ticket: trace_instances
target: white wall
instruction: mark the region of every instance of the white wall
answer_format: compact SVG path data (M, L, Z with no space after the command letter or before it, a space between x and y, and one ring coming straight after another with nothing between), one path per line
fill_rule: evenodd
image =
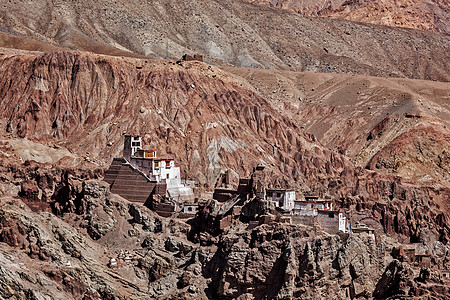
M184 213L195 214L197 211L197 206L193 205L187 205L183 207L183 211Z
M268 190L267 192L266 190L266 199L274 202L276 207L280 207L284 210L290 211L295 208L294 207L294 202L296 198L295 191L284 191L286 192L280 191L272 191ZM272 192L272 196L268 196L268 192Z
M296 215L313 216L317 215L318 213L316 209L306 209L294 208L293 213Z
M346 218L343 213L339 213L339 230L345 233L346 231Z
M181 181L180 167L175 167L175 164L173 160L167 164L167 161L159 161L159 166L155 168L155 164L153 164L153 170L152 174L156 176L158 181L162 181L167 183L167 188L173 188L182 186Z
M294 205L296 198L295 191L287 191L285 195L284 207L282 207L283 209L291 211L294 207Z
M141 137L131 137L131 155L133 156L137 150L142 149L142 141Z

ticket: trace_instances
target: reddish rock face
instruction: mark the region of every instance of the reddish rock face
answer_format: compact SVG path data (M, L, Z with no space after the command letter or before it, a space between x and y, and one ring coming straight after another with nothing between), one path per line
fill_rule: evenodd
M6 82L0 90L3 104L9 102L8 109L0 113L3 119L8 120L3 129L21 137L31 138L40 142L55 141L75 152L103 165L109 164L112 157L120 154L123 132L141 133L146 143L159 151L159 156L172 155L189 171L189 176L198 178L202 184L214 184L224 165L231 166L244 177L260 159L266 163L275 163L274 173L284 173L296 180L311 167L322 173L334 173L347 163L343 157L336 155L332 162L334 169L319 163L320 159L333 156L331 152L317 145L312 153L307 146L312 142L310 136L299 131L295 125L275 111L259 96L221 71L199 63L188 63L184 66L174 65L168 68L161 63L148 63L143 69L135 69L134 64L143 62L135 61L126 62L111 58L102 58L62 52L35 57L9 58L3 61L5 73L12 73L17 67L27 74L20 80ZM46 86L46 91L36 89L36 83L26 83L25 77L36 78ZM295 166L293 156L305 165ZM105 147L109 141L113 144L112 148ZM317 160L307 161L313 155ZM273 150L276 144L278 151ZM41 184L46 184L43 178Z
M21 191L18 196L20 196L27 199L28 201L33 202L40 202L42 197L41 192L38 186L34 181L29 180L24 182L23 182L21 186Z
M450 5L447 1L437 0L426 1L416 0L380 0L376 1L366 0L358 1L336 0L246 0L246 1L259 4L291 10L304 15L326 17L383 25L387 26L413 28L433 31L445 33L449 33L450 29L449 25L446 21Z
M11 216L3 214L0 218L1 225L0 232L0 241L5 243L11 246L16 247L19 249L25 247L26 243L26 229L21 223L17 223Z
M218 69L199 62L184 62L181 66L174 63L111 58L70 52L58 52L34 56L10 56L0 60L0 68L5 79L0 87L0 103L5 109L0 112L2 130L11 132L11 136L19 136L43 143L55 143L82 158L79 165L85 168L96 168L93 163L107 167L113 156L121 155L122 133L136 133L144 137L144 143L159 151L159 156L172 155L192 179L197 179L204 188L213 187L222 170L231 168L242 177L248 177L255 164L266 163L266 185L274 187L292 187L321 194L328 194L350 209L369 211L376 218L381 218L385 230L416 240L420 228L430 222L431 230L443 240L448 239L448 228L434 220L441 211L438 205L445 205L449 192L445 188L416 186L401 179L369 172L355 166L342 155L327 149L317 143L315 137L301 131L294 122L278 113L262 98L241 82ZM44 168L36 173L32 163L19 178L36 179L36 184L29 182L23 184L23 196L30 201L52 202L54 212L76 211L82 209L83 205L75 201L79 190L77 180L94 177L95 171L78 172L75 178L68 172L43 172ZM136 70L135 65L144 66Z
M428 184L433 180L449 188L447 150L450 146L449 135L450 108L448 101L449 84L441 82L422 81L399 79L390 79L374 77L303 73L279 71L249 70L228 67L226 70L243 77L269 102L272 107L285 116L290 118L297 126L314 135L324 145L344 155L357 165L384 173L396 175L421 183Z
M396 168L398 156L413 165L400 166L397 171L427 166L436 171L432 179L448 180L446 110L448 94L447 84L339 75L265 71L277 80L264 94L253 82L198 61L174 61L129 58L140 56L109 46L102 39L135 52L156 55L162 46L151 40L152 33L178 49L201 49L206 61L228 62L241 66L261 67L448 80L448 37L438 34L303 17L295 14L234 1L146 1L124 7L121 2L94 4L82 1L57 5L35 0L24 6L13 1L4 5L9 16L2 21L21 32L61 45L126 56L121 58L69 51L34 53L17 50L0 51L0 236L0 298L81 298L85 299L206 298L260 299L267 298L371 298L426 296L445 299L449 289L435 271L392 260L391 249L402 243L413 243L429 252L427 264L436 269L448 269L450 189L434 180L405 179L387 174ZM166 212L174 208L155 200L154 212L142 205L129 203L116 195L100 179L113 158L122 154L123 134L137 134L161 156L173 156L185 175L199 182L199 192L210 191L225 170L234 176L230 183L251 177L251 185L240 189L249 195L222 203L213 200L202 202L195 217L185 222ZM360 221L375 229L375 234L326 234L317 224L289 224L290 218L279 213L271 202L261 199L265 188L287 188L333 198L335 208L344 208L353 222ZM402 92L392 96L398 114L385 113L386 101L370 96L388 86ZM44 43L0 34L0 43L10 43L35 49ZM293 91L291 101L268 102L268 93L285 99ZM159 35L169 23L176 36ZM337 115L350 118L340 123L325 118ZM442 106L434 106L429 98L444 99ZM302 105L304 100L317 101L317 105ZM234 74L257 74L246 69ZM10 187L21 192L4 193ZM249 177L254 167L256 171L264 171ZM382 103L375 110L371 102ZM205 44L205 36L214 36ZM418 119L430 122L414 123Z
M380 150L368 163L367 167L373 170L387 170L394 172L403 177L407 177L415 179L420 178L425 170L432 170L435 178L441 178L442 184L450 183L450 154L447 145L450 145L450 134L445 129L437 130L440 126L417 126L398 136L388 145Z

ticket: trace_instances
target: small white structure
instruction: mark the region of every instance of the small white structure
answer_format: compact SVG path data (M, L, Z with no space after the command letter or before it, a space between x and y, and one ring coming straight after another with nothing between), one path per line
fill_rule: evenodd
M198 204L196 203L184 203L182 210L183 213L190 214L196 214L198 210Z
M351 233L357 233L355 234L362 233L366 233L372 237L375 241L375 229L369 227L364 224L359 224L361 223L357 222L355 223L355 227L351 227Z
M346 233L347 231L347 219L343 212L339 212L338 214L339 226L339 231Z
M131 136L130 142L131 144L131 155L134 156L137 151L141 149L142 149L142 138L138 136Z
M298 215L305 215L314 216L318 214L317 210L321 210L332 211L333 209L333 204L331 199L321 199L320 200L318 196L308 196L303 200L295 200L293 211L293 214Z
M180 167L175 166L175 162L173 158L163 158L157 157L156 150L152 149L143 149L142 144L142 138L139 136L125 135L123 156L131 165L139 170L147 176L151 180L160 183L166 183L168 195L178 202L193 200L194 196L191 187L183 184L181 180L181 176Z
M326 232L331 233L336 233L340 231L345 233L348 232L347 227L347 219L345 215L342 211L332 210L322 210L318 209L317 212L317 220L321 226Z
M152 169L151 176L154 177L156 181L161 182L166 182L168 189L177 187L182 186L181 180L180 169L179 167L175 167L175 163L173 159L153 159Z
M116 267L117 265L117 260L114 258L110 258L109 265L109 267Z
M266 199L275 203L275 206L287 211L291 211L294 207L294 203L296 199L295 191L291 190L281 189L267 189L265 195L266 195Z

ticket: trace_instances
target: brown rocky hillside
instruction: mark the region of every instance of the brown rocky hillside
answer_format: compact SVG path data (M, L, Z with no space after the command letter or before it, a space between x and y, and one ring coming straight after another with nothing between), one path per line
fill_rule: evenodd
M0 146L0 227L0 297L33 298L138 299L158 297L172 299L211 298L307 297L315 295L325 300L330 290L343 297L355 293L358 297L402 295L445 297L448 287L434 270L425 278L421 270L392 258L391 250L402 242L416 242L433 256L433 266L443 269L448 265L449 215L449 189L433 182L418 183L357 167L343 155L328 149L294 122L289 115L280 114L271 103L257 93L255 86L236 75L205 63L114 57L74 51L64 51L44 53L2 49L0 63L0 127L2 134ZM246 223L238 221L216 238L200 233L211 245L186 240L193 221L186 223L176 218L163 218L141 205L134 205L109 192L106 184L100 180L112 157L120 155L124 133L142 134L146 144L158 150L159 155L172 155L189 177L199 181L201 189L210 190L222 172L230 168L234 176L248 177L254 165L263 164L267 170L266 185L276 187L287 186L334 198L336 207L343 208L357 220L364 220L380 234L376 246L370 236L343 236L326 234L320 228L286 224L264 225L249 231ZM114 268L107 268L108 259L125 249L133 252L133 261Z
M0 299L127 299L447 299L450 292L450 39L448 33L448 1L240 1L235 0L153 1L120 0L78 1L42 0L30 1L16 0L0 2ZM172 213L173 200L153 195L144 203L128 201L110 190L105 173L114 157L121 157L125 134L141 135L144 146L156 149L158 157L173 158L183 178L193 179L196 206L178 200ZM312 195L331 199L334 210L316 210L317 217L294 215L259 194L264 188L293 189L300 200ZM178 60L185 54L201 53L205 60ZM128 182L137 177L123 161L128 172L120 175ZM135 195L137 182L120 186ZM423 29L385 27L379 24ZM342 231L343 214L348 227Z
M339 19L376 24L395 27L402 27L433 31L445 33L450 33L450 2L447 0L374 0L244 0L253 3L291 10L299 13L303 15L312 16L328 17Z
M0 99L3 110L0 114L0 128L6 136L2 148L2 154L6 162L4 171L8 180L17 184L12 171L16 166L32 161L42 164L49 163L63 167L90 169L107 168L113 156L121 155L123 134L134 133L142 135L146 144L158 150L159 154L173 156L189 176L197 180L206 188L213 186L221 172L229 168L240 177L248 176L255 165L264 163L272 175L271 186L290 186L331 196L342 201L340 205L367 209L383 220L386 229L416 240L420 234L421 223L447 211L448 189L430 182L424 187L396 178L366 171L353 165L345 156L321 146L315 137L303 132L291 119L281 115L263 98L256 94L246 82L233 77L221 70L198 62L177 63L165 60L124 59L73 52L56 52L36 55L4 55L0 62L1 76ZM393 208L425 199L431 201L430 215L412 218L397 219L395 228L387 221ZM47 180L37 185L50 193L39 192L39 198L46 202L55 200L52 195L59 180L49 186ZM23 176L32 180L46 175L30 166ZM433 230L442 239L447 239L448 231L444 224L438 223ZM40 144L54 150L45 155L40 151L31 151ZM404 226L414 223L414 229Z
M301 73L281 71L270 71L251 69L226 68L226 70L242 77L279 112L292 120L301 128L314 135L324 145L346 155L358 166L375 170L381 170L420 182L433 179L448 187L450 182L449 158L450 140L449 124L450 116L450 85L446 83L401 79L391 79L372 77L312 73Z
M337 20L306 17L295 13L232 0L180 1L167 0L155 2L129 1L39 1L5 1L0 12L0 31L13 36L47 42L54 46L83 50L104 54L127 56L141 55L161 58L168 57L177 59L185 53L200 53L206 56L207 61L217 64L231 64L238 67L254 67L270 69L286 69L300 71L361 74L388 77L401 77L449 81L450 36L431 32L392 28ZM39 50L40 45L5 37L0 39L4 47L24 47L28 50Z

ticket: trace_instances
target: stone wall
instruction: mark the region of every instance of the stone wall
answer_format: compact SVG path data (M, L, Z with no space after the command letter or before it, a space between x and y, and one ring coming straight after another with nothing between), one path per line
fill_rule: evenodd
M291 216L292 224L312 226L313 226L319 223L318 222L316 216L295 215Z
M339 232L339 222L338 213L334 212L329 212L331 213L319 213L317 216L317 220L320 225L326 232L331 233L335 233ZM329 216L334 216L332 217Z

